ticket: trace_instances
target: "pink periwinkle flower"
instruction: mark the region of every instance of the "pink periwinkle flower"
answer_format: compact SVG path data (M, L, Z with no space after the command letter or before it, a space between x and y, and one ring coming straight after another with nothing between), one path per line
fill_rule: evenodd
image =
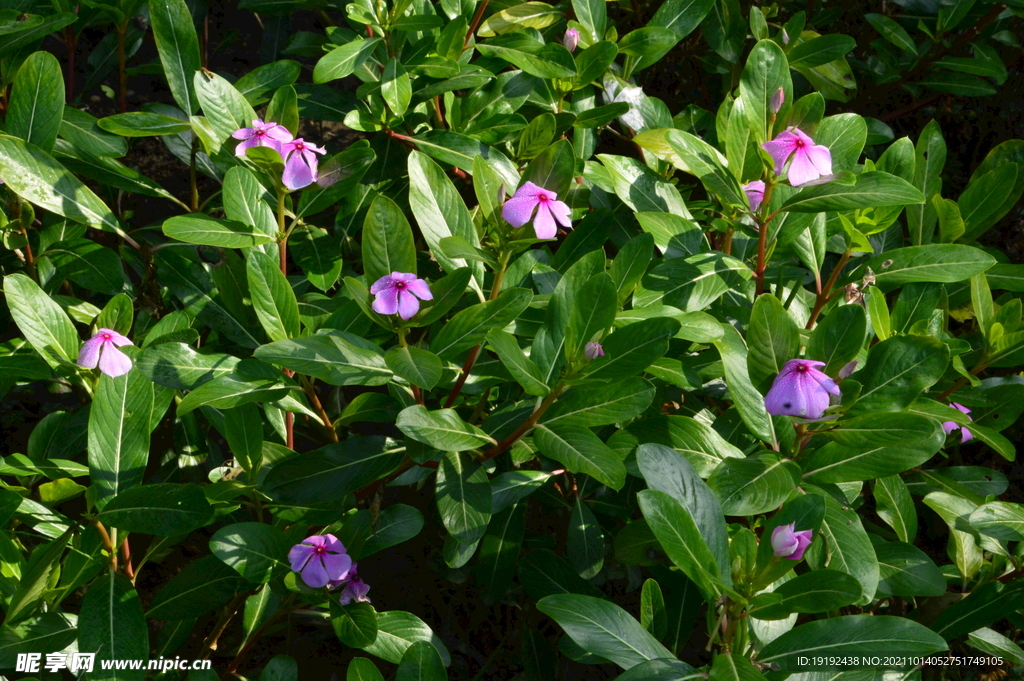
M297 190L310 185L318 179L318 161L315 154L325 155L325 149L304 141L300 138L281 143L280 152L285 162L285 166L282 179L283 184L290 190Z
M830 403L830 395L841 396L840 389L830 377L818 369L826 364L820 361L797 359L793 359L786 362L782 370L777 376L765 398L766 411L773 415L788 415L811 419L821 418Z
M573 52L579 43L580 35L578 30L574 28L568 28L563 37L563 45L571 52Z
M312 588L322 588L331 582L344 580L348 575L353 563L344 546L333 534L309 536L301 543L292 547L288 555L292 571L300 573L305 584Z
M792 157L788 173L788 178L791 185L795 187L817 179L823 175L830 175L832 171L831 155L827 146L815 144L812 138L798 128L792 126L780 133L774 140L761 144L775 162L775 174L781 175L787 162Z
M585 357L592 360L605 355L603 348L599 342L590 342L585 345L584 353Z
M133 344L128 338L113 330L100 327L95 335L83 344L78 357L77 364L82 367L91 368L99 367L102 373L112 377L118 377L128 372L132 367L132 360L116 348Z
M961 444L973 439L973 435L969 429L952 421L944 421L941 425L947 435L956 429L961 429ZM952 402L948 405L965 414L969 414L971 410L960 404ZM973 421L972 417L968 416L969 420Z
M532 219L536 208L536 216L533 220L533 226L538 239L554 239L557 232L556 222L567 228L571 228L570 209L566 203L558 200L555 192L547 190L527 180L502 207L502 217L514 227L521 227Z
M765 183L759 179L748 183L742 187L747 196L749 205L751 211L757 211L763 201L765 190Z
M380 278L371 287L369 292L375 296L372 309L382 315L391 315L397 312L402 319L407 320L414 316L419 310L419 300L433 300L433 296L426 282L410 273L393 272Z
M787 525L780 525L773 530L771 537L771 544L775 556L788 558L797 561L802 559L805 551L812 541L813 535L812 530L795 531L795 522Z
M268 147L280 151L282 143L290 142L293 138L290 132L283 126L274 122L264 123L262 119L256 119L252 121L252 127L242 128L232 133L232 137L243 141L236 146L235 152L236 156L245 157L247 148L258 147Z

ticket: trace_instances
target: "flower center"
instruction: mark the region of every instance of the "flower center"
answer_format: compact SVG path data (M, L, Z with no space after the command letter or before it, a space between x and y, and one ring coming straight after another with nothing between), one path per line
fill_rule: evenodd
M550 200L549 199L546 195L540 195L538 200L542 203L546 203Z
M407 286L406 282L399 281L395 283L395 288L400 289L398 290L403 290L407 288Z
M803 373L807 371L808 371L808 366L804 364L799 364L801 365L798 365L796 370L799 372Z
M296 141L294 144L294 149L297 151L302 151L305 149L305 145L300 141Z
M805 146L805 142L801 139L797 139L795 143L796 148L801 148Z
M317 546L316 548L315 546L315 551L318 555L322 555L328 552L324 546Z
M257 129L254 134L253 136L259 138L264 137L267 135L266 131L261 129Z
M103 334L102 336L103 340L107 340L106 341L112 340L112 338L111 334Z

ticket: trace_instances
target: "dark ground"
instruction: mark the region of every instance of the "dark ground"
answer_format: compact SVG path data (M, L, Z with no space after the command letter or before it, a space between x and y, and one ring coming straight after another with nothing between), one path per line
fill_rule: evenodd
M445 536L435 511L426 510L428 524L416 539L361 561L360 574L372 587L370 595L377 610L404 609L421 617L442 637L452 655L450 678L460 681L506 681L521 671L519 641L526 628L542 633L555 646L561 634L557 627L532 607L516 585L501 602L487 607L478 596L470 568L449 570L438 552ZM1024 77L1020 55L1001 47L1011 75L995 97L969 99L946 96L919 108L901 91L874 99L862 89L857 99L867 103L856 112L886 119L898 137L917 134L932 117L940 122L949 148L942 194L956 197L988 150L1005 140L1024 136ZM295 615L289 622L268 634L239 671L251 679L274 654L290 654L300 662L300 678L340 681L353 652L339 644L327 621ZM702 72L697 57L707 47L696 33L638 79L648 95L661 97L674 113L693 103L714 111L722 88L721 77ZM252 13L234 10L234 3L210 2L209 61L213 70L237 77L259 65L261 28ZM0 422L7 452L24 451L28 436L39 417L74 404L69 395L49 394L37 388L17 391L0 400ZM153 138L133 139L125 162L188 202L188 169ZM144 602L185 565L205 553L208 537L197 531L164 562L148 563L138 580ZM1013 262L1024 262L1024 220L1019 206L984 237L984 243L1003 250ZM534 503L527 517L526 546L533 538L554 537L564 547L565 519ZM135 211L134 227L157 223L177 211L168 201L135 196L127 198L123 207ZM982 445L963 448L963 463L992 466L1016 481L1024 479L1024 466L1004 461ZM165 86L142 75L130 79L129 112L152 100L173 103ZM383 504L406 503L422 510L433 509L433 486L428 483L421 491L395 487L386 492ZM613 665L593 666L565 662L557 678L568 681L615 678L619 669ZM849 3L847 13L829 29L857 36L867 35L862 14L878 10L874 3ZM639 589L628 591L626 578L608 579L601 588L633 614L639 613ZM98 88L79 94L79 105L98 117L116 113L116 104ZM339 151L354 137L339 125L303 132L328 145L329 154ZM923 518L922 534L932 538L926 549L941 563L945 561L945 527ZM88 29L80 38L77 51L78 83L84 82L85 59L104 31ZM701 613L689 651L682 658L695 665L708 662ZM194 630L201 633L174 654L193 658L214 622L213 615L201 618ZM292 31L323 29L310 11L293 15ZM608 5L623 34L640 23L632 13ZM150 34L129 65L140 65L157 58ZM50 38L43 47L64 58L64 47ZM227 656L238 643L227 634L219 649ZM200 188L203 198L216 189L214 181L202 178ZM298 59L305 65L301 82L309 82L313 59ZM843 103L829 102L827 115L850 110ZM1015 441L1021 441L1022 426L1017 425L1005 434ZM609 150L628 154L611 138L604 141ZM1016 501L1024 501L1019 485L1010 486ZM395 667L375 660L387 677ZM214 657L216 667L223 668L230 657ZM112 74L105 82L116 89L116 76ZM146 547L136 546L132 553L140 556Z

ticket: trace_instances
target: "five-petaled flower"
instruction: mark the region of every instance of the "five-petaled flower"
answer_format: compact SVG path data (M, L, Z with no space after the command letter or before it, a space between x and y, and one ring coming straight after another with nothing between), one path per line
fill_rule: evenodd
M563 37L563 45L571 52L573 52L579 43L580 35L578 29L572 28L568 28Z
M339 582L347 577L354 563L343 545L333 534L308 536L303 542L292 547L288 555L292 571L299 572L306 585L312 588L321 588L332 582Z
M953 421L944 421L941 425L947 435L956 429L961 429L961 444L973 439L974 436L968 428L960 425ZM965 414L970 414L971 410L960 404L951 402L948 406L952 407ZM972 417L968 416L968 420L973 421Z
M381 315L391 315L397 312L402 319L407 320L414 316L419 310L421 300L426 301L433 300L433 296L426 282L410 273L393 272L375 281L370 289L370 293L374 295L375 299L372 304L372 309Z
M94 336L84 343L80 351L77 362L80 366L88 368L96 368L98 365L101 372L112 377L118 377L130 371L132 364L131 359L116 348L133 344L128 338L113 330L104 328L100 328Z
M840 389L830 377L818 369L826 364L820 361L800 359L793 359L786 362L782 370L776 377L765 399L766 410L773 415L788 415L811 419L821 418L830 404L830 395L841 396Z
M773 530L771 537L771 543L774 555L779 557L783 557L798 561L802 558L806 549L812 541L813 535L812 530L795 531L795 522L787 525L780 525Z
M743 186L743 190L747 195L749 206L751 211L757 211L763 201L765 190L765 183L760 180L756 180L750 182Z
M258 147L268 147L280 151L280 144L292 141L293 137L289 131L283 126L274 122L264 123L262 119L256 119L252 121L252 127L239 129L232 133L232 137L243 141L236 146L235 152L236 156L245 157L247 148Z
M283 142L280 147L280 151L285 163L282 182L290 190L301 189L315 182L318 178L318 161L315 154L325 154L325 149L305 141L301 138Z
M585 357L592 360L605 355L603 348L599 342L588 342L585 346L584 353Z
M795 187L817 179L823 175L830 175L832 171L832 163L830 151L827 146L815 144L812 138L798 128L792 126L777 135L775 139L762 144L762 148L774 159L776 175L781 175L787 162L792 157L789 167L788 178L791 185Z
M538 239L550 239L555 238L557 231L556 221L564 227L571 228L571 209L563 202L558 200L555 192L547 190L527 180L502 207L502 217L514 227L521 227L533 218L533 226ZM536 208L536 217L533 216Z

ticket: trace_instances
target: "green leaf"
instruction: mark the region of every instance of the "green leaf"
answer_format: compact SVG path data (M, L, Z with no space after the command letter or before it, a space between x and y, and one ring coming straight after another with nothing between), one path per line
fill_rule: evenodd
M970 514L969 523L981 533L1004 541L1019 541L1024 540L1024 509L1019 504L997 501L993 501L981 505Z
M370 56L377 45L381 42L381 38L374 37L369 39L356 38L350 42L334 49L319 59L313 71L313 83L325 83L351 75Z
M593 654L612 661L626 670L648 660L671 657L671 653L666 649L632 617L618 606L605 600L577 594L555 594L541 599L537 606L539 610L554 619L581 648Z
M618 381L635 375L663 356L668 349L668 341L679 331L680 325L678 321L663 317L657 317L640 321L617 330L605 338L602 343L605 355L591 362L584 375L588 378L610 381Z
M349 647L360 648L370 645L377 639L377 614L372 605L366 602L354 602L348 605L341 605L331 598L330 609L332 626L340 641Z
M193 85L193 77L201 67L199 44L191 12L183 0L150 0L149 5L149 14L157 49L170 90L179 107L188 115L195 114L199 105Z
M59 367L58 359L70 362L76 361L81 341L77 332L64 310L40 289L34 281L24 274L16 273L5 276L3 281L4 293L12 318L27 341L52 368Z
M60 560L73 531L69 528L56 538L48 543L39 545L34 549L27 563L22 570L21 577L13 594L11 595L4 622L6 627L23 619L32 614L41 601L53 574L60 569Z
M41 51L30 54L17 70L11 90L5 125L6 132L48 153L52 151L60 127L64 104L64 81L60 64L52 54Z
M138 111L112 115L97 121L98 127L107 132L124 137L140 137L159 136L190 132L192 128L190 123L176 118L151 112Z
M384 508L375 519L369 510L363 509L350 516L337 535L354 561L358 561L385 549L402 543L418 535L424 525L423 515L415 508L400 503Z
M384 356L376 345L357 336L342 332L336 332L329 334L319 334L311 336L281 340L256 349L254 357L299 373L318 378L331 385L383 385L391 380L392 372L386 367Z
M902 411L925 390L937 382L942 376L949 362L949 350L945 344L932 338L921 336L895 336L873 346L869 351L866 366L855 374L856 379L863 386L859 399L847 412L852 415L886 411Z
M381 79L381 95L394 114L400 116L404 114L408 108L412 93L410 77L400 62L396 58L391 58L386 63Z
M574 425L588 427L600 426L626 422L642 413L650 406L655 394L654 387L647 381L637 376L603 386L585 386L574 389L554 403L541 419L544 424Z
M298 665L294 658L286 655L276 655L267 663L260 675L259 681L298 681Z
M565 198L569 191L575 172L575 157L572 146L567 140L557 140L535 158L522 173L522 184L528 181L554 192L561 198ZM509 193L513 192L513 188L510 184L506 188Z
M230 599L234 594L246 588L248 583L241 578L236 571L224 563L216 555L210 555L189 564L160 589L145 617L160 620L170 620L193 619L213 610Z
M708 479L707 483L720 500L724 514L750 516L767 512L778 507L785 501L800 482L800 471L798 466L791 461L767 453L753 455L745 459L725 458Z
M52 611L38 616L29 618L19 623L5 624L0 630L0 664L6 669L15 669L19 653L40 653L44 651L63 650L75 641L78 635L73 616Z
M995 263L995 259L987 253L979 249L968 246L948 244L937 245L915 246L887 251L867 261L866 267L871 267L876 274L876 284L884 290L889 290L895 287L914 282L949 283L966 280L977 274L984 272ZM888 261L892 262L883 269L882 264Z
M577 500L570 516L567 534L566 547L571 563L578 574L585 579L590 579L596 576L603 566L605 545L603 532L599 523L593 513L581 500Z
M371 204L363 224L362 241L363 260L367 281L372 282L396 272L416 274L416 256L411 227L400 208L386 196L378 195Z
M808 622L785 633L767 645L758 656L759 663L778 664L783 672L793 672L801 668L798 662L799 656L814 655L834 656L891 654L924 656L947 649L945 641L931 630L918 623L906 618L889 616L851 615Z
M709 191L717 195L725 202L745 210L749 208L749 204L735 176L728 171L726 159L716 149L697 137L681 130L671 129L661 135L661 140L667 142L673 154L669 160L680 169L696 176ZM665 153L652 150L652 145L657 145L656 131L649 130L644 133L647 137L637 143L661 156Z
M770 295L761 295L756 299L752 311L746 339L749 347L747 359L748 371L753 384L764 391L770 387L772 379L781 372L785 362L797 356L800 344L799 333L796 324L788 314L777 297Z
M79 643L83 650L95 651L97 661L124 659L147 659L149 655L149 634L142 606L133 584L123 575L106 570L89 588L82 602L78 623L80 632ZM104 671L97 669L91 676L108 681L140 681L147 676L146 670L114 670Z
M868 13L865 18L879 33L882 37L897 47L916 57L918 53L916 45L912 38L900 24L894 20L882 14Z
M124 236L124 232L114 214L90 189L47 153L14 137L0 134L0 175L9 189L23 198L44 209L83 224Z
M251 403L223 411L224 419L223 433L236 462L247 471L250 476L254 476L260 467L264 442L262 418L258 408Z
M996 223L1020 197L1024 187L1024 178L1020 177L1021 165L1014 163L1005 163L979 177L972 179L957 202L964 225L964 232L957 240L964 242L969 242L978 238ZM1007 205L1007 200L1012 197L1012 201Z
M698 26L711 10L715 3L711 0L668 0L662 3L648 23L649 26L659 26L667 28L673 31L679 40L686 37Z
M127 153L127 141L117 136L110 134L100 128L96 118L85 112L65 105L60 123L59 136L79 149L89 154L104 157L121 157Z
M724 331L723 339L714 343L721 355L726 382L729 387L729 393L745 424L752 434L764 441L771 442L776 438L771 418L767 413L762 395L755 389L748 374L747 347L737 330L731 324L725 323L721 325Z
M824 569L809 572L798 576L775 588L771 594L764 594L755 597L753 607L750 611L751 616L765 620L784 619L792 613L816 613L825 612L854 603L861 598L861 587L859 581L842 571Z
M571 4L577 20L590 34L589 39L592 43L604 39L607 23L607 10L603 0L572 0Z
M532 360L525 355L514 337L498 328L492 328L486 337L488 343L505 367L528 394L543 397L549 393L550 389L546 384L540 369Z
M771 101L778 89L782 88L788 101L792 96L792 82L787 57L780 46L771 40L765 39L758 41L749 54L739 83L740 99L749 122L754 141L761 143L769 139L768 127L775 115L771 110Z
M249 250L246 257L246 269L248 282L254 308L262 326L272 340L279 341L298 336L300 332L300 324L297 303L294 292L276 262L268 255L255 250Z
M876 512L884 521L891 526L902 542L912 543L916 537L918 524L916 509L905 482L897 475L878 478L874 486L874 495L876 502Z
M210 551L225 564L232 568L247 581L256 584L263 584L270 580L275 569L282 568L282 573L287 566L286 558L290 542L282 530L263 523L253 522L243 522L225 526L218 529L209 542Z
M270 243L274 241L273 237L248 224L231 220L224 220L211 217L201 213L172 217L164 222L162 228L165 235L183 242L225 248L243 248Z
M946 641L951 641L983 627L988 626L1013 612L1017 608L1024 590L1024 581L1019 578L1006 584L996 581L988 582L976 588L965 598L944 609L929 627Z
M663 594L657 582L653 579L647 579L642 587L641 602L641 623L644 628L661 641L667 633L667 616Z
M577 72L571 53L559 43L542 43L525 33L517 32L495 37L484 43L478 43L476 47L482 55L502 59L520 68L525 72L540 78L572 78Z
M220 376L229 374L233 371L239 360L229 355L216 353L199 353L183 343L167 342L145 348L136 358L134 366L138 371L155 383L178 390L191 390Z
M394 347L387 351L384 356L385 365L397 375L407 380L412 384L427 390L432 389L441 378L443 371L443 364L439 357L430 351L411 346L405 347Z
M667 259L657 264L642 279L633 296L633 307L641 308L660 303L688 312L704 311L725 292L742 287L744 282L754 275L743 261L715 252Z
M946 581L938 567L924 552L908 543L875 541L874 546L880 569L880 577L876 597L896 596L902 598L937 597L946 593L947 587Z
M186 534L213 522L213 510L200 487L193 484L160 483L133 487L120 492L106 503L98 517L104 524L131 532L168 537Z
M621 457L588 428L579 426L558 424L553 426L541 424L534 430L534 442L538 449L546 456L559 462L574 473L584 473L616 490L621 489L625 481L626 469Z
M934 196L941 192L942 180L940 174L946 161L946 145L937 122L933 119L924 128L915 147L915 168L914 185L919 188L929 201L934 201ZM912 205L907 207L908 228L911 244L917 246L931 242L937 216L934 204L927 202L923 205Z
M860 517L854 510L843 507L832 497L825 497L825 516L821 522L820 531L825 541L823 548L827 548L828 557L824 564L828 568L840 570L854 577L860 582L864 594L856 603L862 605L873 600L879 577L879 564L870 540L862 525ZM824 493L816 489L812 490L817 493Z
M130 372L114 379L104 374L100 376L89 415L88 436L88 457L91 479L97 507L102 509L109 499L141 483L149 456L151 414L154 403L154 384L137 371Z
M363 648L367 652L393 664L399 664L406 650L414 643L420 641L427 641L436 648L445 666L451 663L450 655L441 640L426 623L416 616L407 612L395 610L378 613L378 634L374 643Z
M517 504L513 502L512 506L496 513L489 523L487 530L480 542L477 576L481 584L485 587L484 596L486 602L496 602L503 596L511 584L517 568L525 527L526 504ZM495 506L492 487L492 513Z
M404 653L401 661L396 672L396 681L447 681L448 677L441 657L436 648L429 641L416 641Z
M583 50L575 57L578 73L574 85L574 89L579 90L603 76L609 66L615 59L619 51L614 43L601 39ZM604 124L625 113L630 109L630 105L622 102L596 108L603 110L598 114L587 112L581 113L573 123L573 127L596 127ZM598 118L604 120L603 124L594 122ZM619 110L618 114L610 115L613 110ZM584 118L584 123L580 125L580 118ZM673 38L673 47L675 42Z
M518 317L528 306L533 298L532 292L522 288L511 288L503 291L496 299L468 307L451 318L432 339L430 350L443 359L454 359L462 352L483 342L492 328L502 328Z
M867 319L864 308L858 305L845 305L836 308L817 324L811 334L807 346L807 358L826 362L824 373L835 376L841 368L857 357L865 341L867 326Z
M397 427L409 437L441 451L456 452L474 449L496 441L478 428L464 422L455 410L445 409L429 411L422 405L412 405L401 412L396 421ZM462 543L472 543L470 540Z
M602 272L589 279L580 289L573 301L565 331L565 351L567 359L571 362L581 358L587 343L600 333L612 326L617 308L617 291L610 276Z
M385 446L385 437L353 437L274 464L263 484L263 491L277 503L285 505L301 505L341 498L383 477L395 469L402 461L405 454L402 448Z
M116 294L125 287L125 281L121 261L116 252L100 245L89 239L72 239L56 243L46 250L46 255L58 271L60 275L89 290L107 294Z
M530 551L520 562L518 574L520 582L529 596L536 601L553 594L580 594L600 598L606 598L604 594L577 574L565 559L546 549Z
M614 681L682 681L698 674L697 670L687 663L672 658L660 658L643 662L633 667L628 671L616 677ZM717 657L724 658L721 654Z
M280 378L249 377L232 372L205 383L190 391L177 406L177 415L181 416L201 406L210 406L219 409L228 409L255 402L273 402L286 396L290 389L282 372Z
M644 517L671 561L693 580L706 600L713 603L719 595L721 578L716 560L702 536L689 509L664 492L650 489L639 492L637 499Z
M802 188L782 205L780 210L796 212L816 213L826 211L838 211L869 207L892 206L923 203L926 199L921 192L905 180L894 175L879 171L863 172L855 177L856 181L852 184L833 182L814 185Z
M384 681L384 677L372 662L366 658L355 657L349 664L346 677L346 681Z
M526 28L543 29L557 22L561 14L553 7L546 3L533 1L514 5L493 14L481 24L477 32L478 37L492 37L497 34L507 33Z
M800 43L790 50L788 56L791 67L795 68L800 67L809 68L823 65L844 57L856 47L857 43L855 39L847 35L833 34L831 35L822 35Z

